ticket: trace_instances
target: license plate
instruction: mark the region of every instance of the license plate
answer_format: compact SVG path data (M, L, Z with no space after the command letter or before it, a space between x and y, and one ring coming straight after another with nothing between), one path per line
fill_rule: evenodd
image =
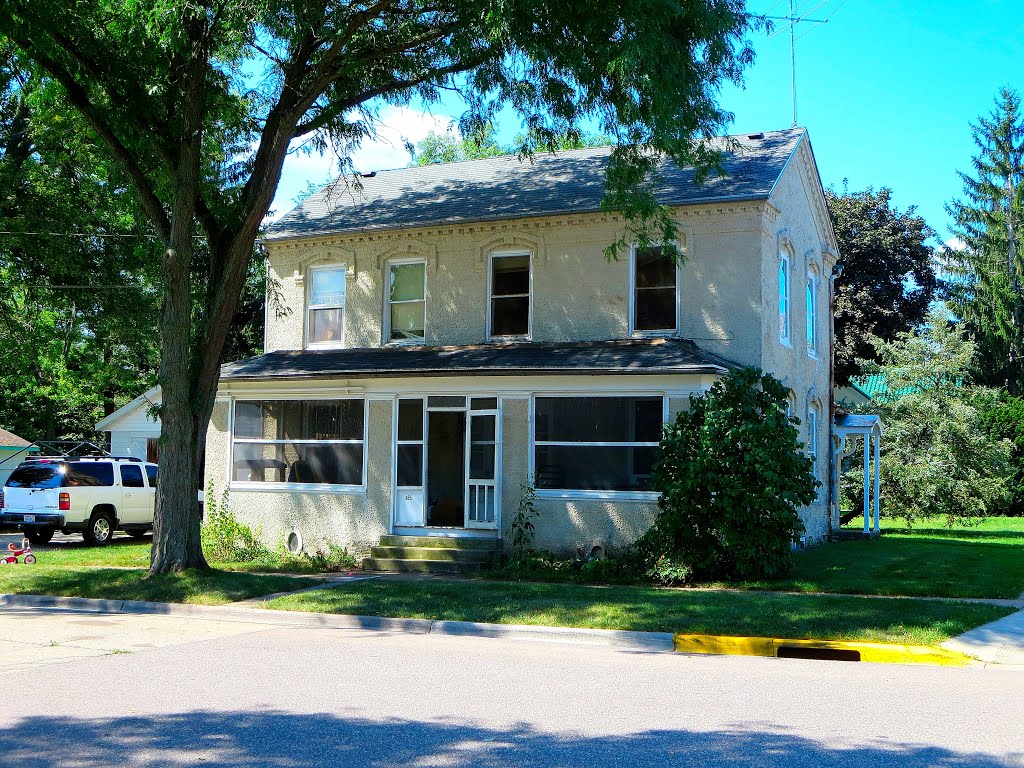
M36 519L35 515L24 515L23 520L26 523L34 523Z

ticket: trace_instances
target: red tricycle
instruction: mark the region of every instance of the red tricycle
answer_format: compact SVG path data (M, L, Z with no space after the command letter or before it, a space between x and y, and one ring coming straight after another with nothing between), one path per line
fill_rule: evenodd
M0 565L9 564L17 564L22 561L26 564L33 564L37 562L36 556L32 553L28 539L26 537L22 542L20 547L12 541L8 546L8 554L0 556Z

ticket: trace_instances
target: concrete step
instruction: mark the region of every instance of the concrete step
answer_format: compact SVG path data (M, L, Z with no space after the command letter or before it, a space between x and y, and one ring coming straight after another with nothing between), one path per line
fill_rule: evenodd
M363 570L376 571L419 572L434 573L461 574L472 573L479 570L481 564L477 562L459 562L435 560L407 559L395 559L371 557L362 559Z
M495 552L500 541L496 538L443 537L386 535L381 537L379 545L383 547L406 547L440 549L481 550Z
M493 550L421 547L419 546L413 547L378 546L372 547L370 553L373 558L390 559L426 560L456 562L485 562L494 558Z

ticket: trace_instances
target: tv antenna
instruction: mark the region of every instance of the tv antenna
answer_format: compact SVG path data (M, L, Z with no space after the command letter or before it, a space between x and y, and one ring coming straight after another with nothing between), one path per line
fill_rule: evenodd
M810 18L809 15L827 5L831 0L820 2L805 12L800 12L798 0L789 0L789 16L776 16L764 15L766 19L788 22L791 53L791 86L792 108L792 123L794 128L798 126L797 109L796 67L795 44L796 40L819 26L828 22L830 18L820 19ZM809 24L811 27L797 36L796 32L798 24ZM779 31L775 32L769 39L776 37L787 31L787 27L782 27ZM840 6L846 1L840 2Z

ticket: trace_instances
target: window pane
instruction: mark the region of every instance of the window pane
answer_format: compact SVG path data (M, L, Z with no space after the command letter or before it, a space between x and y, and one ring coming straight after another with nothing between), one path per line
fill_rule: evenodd
M525 255L521 256L499 257L492 258L492 296L504 296L529 293L529 282L530 256Z
M675 287L669 288L645 289L637 290L635 307L636 313L635 328L642 331L653 330L674 330L676 326L676 292Z
M482 397L480 398L471 398L471 410L493 410L497 409L497 397Z
M122 486L132 488L140 488L144 487L142 472L141 467L134 465L120 465L120 471Z
M637 288L663 287L676 287L676 263L674 259L674 249L669 248L656 247L636 251L635 278L635 284Z
M661 397L632 398L611 398L591 397L559 398L537 397L536 402L535 425L535 438L539 441L606 442L660 442L663 412Z
M343 335L344 312L342 308L336 309L316 309L310 310L309 343L320 343L341 342Z
M392 265L390 269L390 301L424 300L425 274L425 263L407 264Z
M471 418L471 442L495 442L496 417L492 415L478 415Z
M419 399L403 399L399 401L398 416L398 440L403 441L408 440L423 441L423 401Z
M484 479L494 479L495 475L495 444L471 444L470 459L470 478L479 480Z
M391 313L390 322L390 340L402 340L409 339L422 340L425 334L424 327L425 303L420 301L406 303L392 304L390 308Z
M256 482L277 482L358 485L362 483L363 445L359 444L316 445L288 444L259 445L236 443L233 464L234 480Z
M493 336L518 336L527 335L529 331L529 300L526 296L517 298L492 298L492 315L491 332Z
M438 395L428 397L428 407L437 408L466 408L466 396Z
M42 464L38 465L22 465L15 469L6 482L6 487L15 488L27 488L46 489L61 488L64 478L64 467L57 464Z
M237 402L235 406L235 437L275 440L363 440L364 400L344 399L346 400Z
M68 467L65 484L69 486L113 486L114 482L113 464L104 462L72 462Z
M146 467L146 471L148 478L149 486L152 488L158 488L158 466L148 465Z
M413 445L405 445L397 446L397 485L401 487L421 487L423 483L422 467L423 455L423 446L419 444Z
M651 447L536 446L536 465L537 487L551 489L621 491L651 491L650 474L657 448Z
M807 339L808 347L813 351L815 348L815 331L816 309L816 300L813 280L808 280L806 295L807 317Z
M340 267L329 269L319 269L311 271L311 281L310 302L311 306L326 305L342 305L345 300L345 269Z

